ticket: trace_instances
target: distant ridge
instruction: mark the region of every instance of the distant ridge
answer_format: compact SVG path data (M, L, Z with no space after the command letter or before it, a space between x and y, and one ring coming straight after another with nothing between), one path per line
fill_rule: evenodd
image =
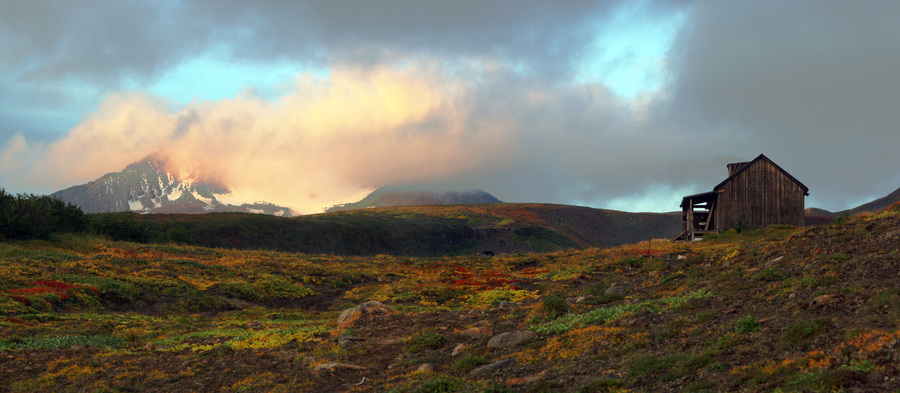
M150 238L161 236L175 230L187 231L185 242L193 245L218 248L265 249L313 254L438 256L474 254L487 250L497 253L543 252L596 247L607 247L650 240L674 237L681 229L681 213L633 213L566 205L518 203L487 203L369 208L285 218L254 214L212 214L200 216L176 215L129 215L140 227L145 227Z
M886 196L864 204L852 209L840 213L846 213L852 215L867 212L877 212L885 209L895 203L900 202L900 188L899 188Z
M501 203L501 201L485 191L479 190L473 190L461 192L452 191L415 190L409 191L385 188L379 188L358 202L337 205L325 210L327 212L333 212L360 209L382 207L412 206L463 204Z
M825 224L835 218L843 215L847 215L851 216L864 213L876 213L884 210L896 203L900 202L900 188L899 188L886 196L858 206L854 208L836 212L832 212L827 210L816 208L806 208L806 225L812 225Z
M283 216L292 216L291 209L264 202L239 202L235 204L225 203L222 199L235 200L228 189L213 179L206 178L202 174L182 173L170 169L163 158L152 154L140 161L130 164L122 171L107 174L94 181L55 192L50 196L78 206L86 213L104 213L132 211L138 213L166 213L195 214L217 212L231 212L256 213Z

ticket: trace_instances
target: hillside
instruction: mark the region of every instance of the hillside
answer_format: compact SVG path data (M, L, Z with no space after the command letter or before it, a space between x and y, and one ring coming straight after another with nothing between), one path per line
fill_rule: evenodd
M854 208L836 212L832 212L827 210L816 208L806 208L806 221L807 225L816 225L826 223L835 218L845 215L850 216L862 214L869 214L876 213L885 209L896 203L900 202L900 190L899 188L886 196L858 206Z
M65 235L49 241L0 242L0 391L168 391L547 392L892 391L900 390L900 293L895 282L900 270L900 205L892 210L835 224L798 229L783 227L717 235L695 243L647 242L619 247L490 257L346 257L127 243Z
M263 249L310 253L324 253L342 255L375 255L380 254L425 256L473 254L487 250L497 253L509 253L614 246L654 238L669 238L675 236L680 228L680 216L672 214L632 213L564 205L495 203L468 205L415 206L364 209L288 218L250 214L164 215L114 215L108 217L137 223L144 227L143 239L164 239L173 233L181 235L171 239L199 246L246 249Z
M852 209L840 213L845 213L853 215L866 212L870 213L882 210L900 201L900 188L899 188L886 196L864 204Z

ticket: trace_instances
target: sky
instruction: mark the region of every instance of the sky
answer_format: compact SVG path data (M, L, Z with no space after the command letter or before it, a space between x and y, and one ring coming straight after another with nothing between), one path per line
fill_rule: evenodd
M297 213L313 213L337 203L354 202L376 187L391 186L482 189L507 202L561 203L630 211L677 211L682 196L710 190L727 176L726 163L748 161L763 153L811 189L805 205L838 212L886 195L900 187L900 23L900 2L671 0L543 1L530 0L232 1L33 0L0 2L0 186L11 192L47 193L88 182L154 153L165 157L184 174L200 173L220 180L238 196L292 207Z

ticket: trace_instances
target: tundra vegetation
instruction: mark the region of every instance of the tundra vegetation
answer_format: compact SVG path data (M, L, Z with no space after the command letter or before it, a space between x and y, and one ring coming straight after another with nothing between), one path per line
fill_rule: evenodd
M900 205L880 213L846 219L827 225L799 228L781 226L720 234L692 244L658 240L617 247L490 256L414 257L385 255L344 256L196 247L174 242L159 244L131 243L94 235L59 233L32 240L6 240L0 244L0 391L89 391L93 392L148 391L568 392L745 391L897 391L900 387L900 296L896 282L900 269ZM339 330L337 320L342 311L366 302L400 311L360 316ZM516 339L500 345L493 339L507 332Z

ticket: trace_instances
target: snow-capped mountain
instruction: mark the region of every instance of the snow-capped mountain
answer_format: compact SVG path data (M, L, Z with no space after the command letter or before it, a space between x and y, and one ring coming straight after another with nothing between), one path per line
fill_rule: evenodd
M205 178L195 173L175 173L167 169L164 159L153 155L142 160L129 165L121 172L107 174L94 181L55 192L51 196L78 206L86 213L94 213L132 211L139 213L171 213L194 214L214 212L234 212L257 213L284 216L292 216L291 209L264 202L239 202L241 205L222 203L220 199L235 200L228 189L214 180Z

